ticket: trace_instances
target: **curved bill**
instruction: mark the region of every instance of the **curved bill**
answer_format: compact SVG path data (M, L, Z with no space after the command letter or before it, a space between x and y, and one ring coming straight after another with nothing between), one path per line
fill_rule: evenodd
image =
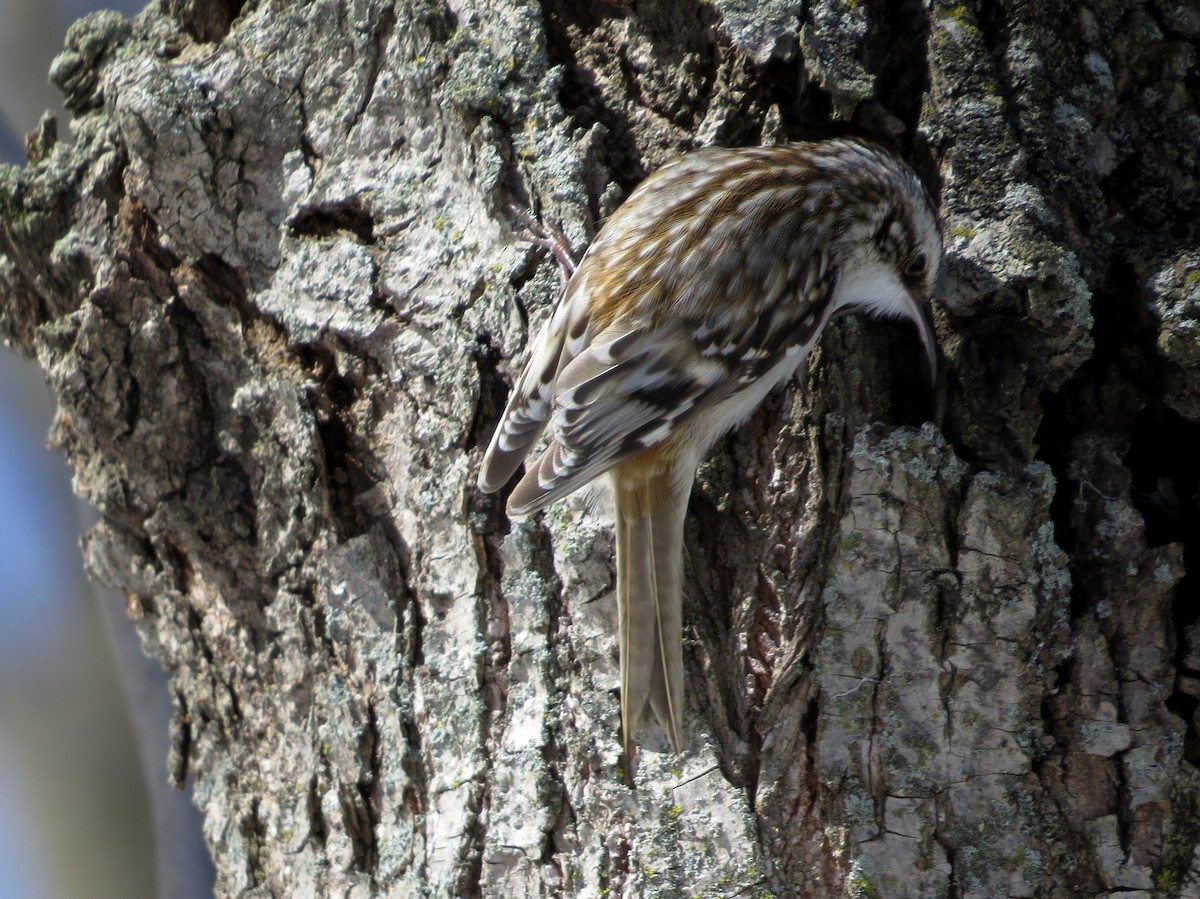
M907 310L916 327L924 353L923 366L929 384L933 385L936 380L938 356L939 351L930 303L923 298L915 295L910 291L906 291Z

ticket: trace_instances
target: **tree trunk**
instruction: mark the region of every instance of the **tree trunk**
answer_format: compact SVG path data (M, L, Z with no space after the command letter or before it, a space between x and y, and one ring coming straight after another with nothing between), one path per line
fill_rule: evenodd
M1200 18L1191 4L834 2L409 0L254 6L183 0L130 21L102 12L75 25L52 73L78 116L73 146L34 137L28 169L0 171L0 334L43 364L61 407L52 435L103 521L83 541L90 572L125 592L148 651L168 665L176 703L170 776L194 779L222 895L996 897L1200 895L1199 777L1200 333ZM531 209L581 248L640 179L682 149L820 137L849 131L897 145L929 182L943 214L949 264L936 313L945 364L933 391L923 390L913 332L903 326L847 319L828 330L808 372L717 448L701 470L687 529L687 752L677 757L651 729L633 767L619 753L611 523L602 505L569 499L530 521L507 522L501 498L479 495L474 473L524 350L560 289L554 263L520 241L508 203Z

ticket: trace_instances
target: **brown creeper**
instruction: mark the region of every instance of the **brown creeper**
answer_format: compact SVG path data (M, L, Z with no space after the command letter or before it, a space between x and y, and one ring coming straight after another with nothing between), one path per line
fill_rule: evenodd
M515 488L507 504L510 516L529 515L609 471L615 494L622 723L627 753L649 703L677 751L682 747L682 543L684 518L697 466L715 439L746 419L771 389L794 374L833 315L850 310L913 319L931 372L938 352L927 305L943 256L937 219L923 186L905 163L874 145L850 139L771 148L707 149L682 157L647 178L602 228L535 343L482 463L478 486L492 493L507 483L548 423L551 442Z

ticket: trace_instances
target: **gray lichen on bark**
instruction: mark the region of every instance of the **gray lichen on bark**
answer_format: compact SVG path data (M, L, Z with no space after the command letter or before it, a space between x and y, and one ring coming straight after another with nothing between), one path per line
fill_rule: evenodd
M1197 19L1185 4L607 3L358 2L279 7L181 3L129 20L104 12L74 25L52 73L76 115L74 145L42 143L28 169L0 172L0 334L41 361L61 406L52 438L74 465L76 487L103 515L83 547L92 574L125 592L148 651L168 665L177 706L172 777L193 777L224 895L663 895L936 896L1197 895L1200 638L1194 582L1200 542L1193 446L1200 437L1196 340L1200 286ZM847 319L829 329L808 373L718 447L701 471L688 528L688 753L675 758L651 732L635 769L619 756L610 526L602 505L571 499L532 521L507 523L499 500L476 494L473 470L525 347L558 292L558 272L519 240L504 207L515 201L560 226L579 247L645 173L689 146L815 137L850 130L897 144L930 182L944 215L949 269L937 312L945 365L932 397L920 391L916 355L903 328Z

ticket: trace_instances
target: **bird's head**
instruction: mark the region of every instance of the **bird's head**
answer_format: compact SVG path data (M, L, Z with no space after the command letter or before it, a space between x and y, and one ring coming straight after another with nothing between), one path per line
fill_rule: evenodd
M931 382L936 371L937 344L931 317L930 303L944 258L940 229L929 196L911 169L891 155L867 144L855 144L856 153L840 155L845 206L856 210L845 218L832 255L834 286L831 300L834 313L857 311L872 315L910 319L916 325Z

